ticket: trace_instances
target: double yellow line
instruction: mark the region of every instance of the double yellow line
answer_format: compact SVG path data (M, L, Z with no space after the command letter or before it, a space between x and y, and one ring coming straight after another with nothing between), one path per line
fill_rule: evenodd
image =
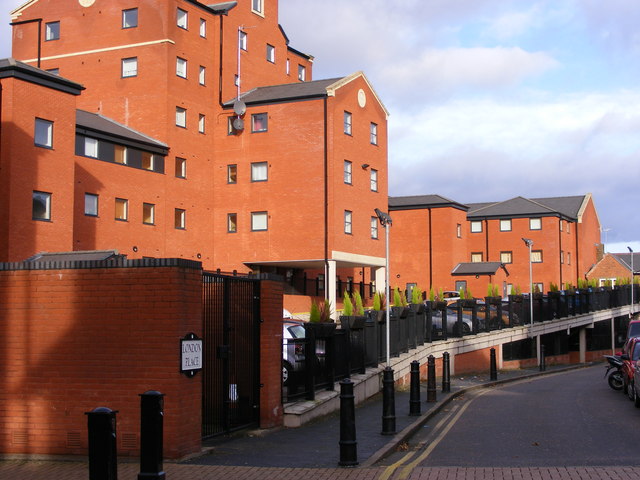
M439 432L437 436L421 454L409 463L405 463L413 458L418 451L409 452L398 461L392 465L388 466L379 478L379 480L387 480L393 476L396 471L402 467L397 480L405 480L418 465L425 460L443 439L464 413L474 399L488 392L490 390L483 390L469 399L462 407L456 406L443 418L438 423L434 428L434 432Z

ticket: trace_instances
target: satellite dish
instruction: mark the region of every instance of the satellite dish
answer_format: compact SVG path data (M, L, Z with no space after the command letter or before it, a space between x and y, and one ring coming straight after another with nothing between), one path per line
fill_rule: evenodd
M234 119L233 121L233 125L234 129L240 131L244 129L244 123L243 119L239 118Z
M246 111L246 104L242 101L237 99L234 103L233 107L234 111L237 115L243 115Z

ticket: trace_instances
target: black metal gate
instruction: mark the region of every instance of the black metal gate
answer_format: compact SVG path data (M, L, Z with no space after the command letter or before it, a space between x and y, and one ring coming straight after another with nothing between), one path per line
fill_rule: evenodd
M256 279L227 276L205 272L203 276L203 331L204 349L202 415L202 437L206 438L242 428L256 425L259 421L259 373L260 343L259 338L260 326L260 282Z

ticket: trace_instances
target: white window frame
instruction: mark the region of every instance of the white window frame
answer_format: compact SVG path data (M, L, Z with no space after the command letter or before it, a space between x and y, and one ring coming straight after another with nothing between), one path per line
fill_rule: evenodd
M92 158L98 158L99 146L99 141L96 139L88 137L84 137L84 156Z
M178 178L185 179L186 177L186 158L180 157L176 157L175 160L175 177Z
M263 112L263 113L252 114L251 117L251 132L254 133L258 133L267 132L268 130L268 114ZM256 122L259 118L264 118L264 126L260 128L256 128Z
M128 199L120 198L116 198L115 201L115 213L114 218L119 221L128 221L128 206L129 204ZM122 216L118 218L118 205L122 205Z
M344 133L347 135L352 135L352 115L349 111L344 111L343 120Z
M483 226L482 221L471 221L470 224L470 232L473 233L482 233L483 229Z
M530 218L529 221L529 229L532 230L541 230L542 228L542 219L538 217L539 218Z
M345 184L352 185L352 168L353 166L351 161L345 160L344 161L344 170L343 174L344 182Z
M376 216L372 216L370 226L371 224L371 238L374 239L378 239L378 219Z
M230 184L237 184L238 178L238 171L237 164L231 164L227 165L227 183Z
M202 18L200 18L199 34L201 38L206 38L206 20Z
M180 57L176 57L176 75L179 77L187 79L187 71L188 61L185 59Z
M183 128L186 128L186 122L187 110L184 108L180 107L176 107L176 126Z
M136 77L138 72L138 57L129 57L121 59L121 77L123 78Z
M35 204L36 201L41 203L44 208L42 215L36 215L36 209L32 207L32 219L42 221L51 221L51 200L52 194L48 192L38 191L34 190L32 194L32 204Z
M251 212L251 231L268 231L268 212L264 211L259 212Z
M542 250L532 250L531 253L531 263L543 263L543 254Z
M114 162L118 164L126 165L128 162L127 156L128 154L128 150L126 146L115 144L114 147ZM122 153L122 161L118 161L118 156L120 150Z
M178 27L183 29L188 30L188 12L182 9L178 8L177 7L176 20L176 24Z
M275 63L276 62L275 53L275 46L268 44L266 44L266 57L267 61L271 63Z
M84 216L91 216L96 217L98 216L99 196L96 194L89 193L85 193L84 212Z
M306 81L306 67L303 65L298 64L298 80L303 82Z
M251 7L252 12L253 12L261 16L264 16L264 0L252 0Z
M513 261L513 255L511 251L503 251L501 252L500 253L500 259L501 263L507 264L511 264Z
M502 219L498 221L500 222L500 230L501 232L505 232L512 231L512 220L510 219Z
M268 181L268 162L252 162L251 165L251 182L264 182Z
M353 216L353 212L349 210L345 210L344 213L344 233L347 234L352 234L353 227L352 224Z
M51 121L35 117L34 136L34 144L39 147L48 148L53 148L53 122Z
M175 208L174 211L174 225L175 229L179 229L183 230L186 229L186 210L177 208Z
M205 128L206 116L203 114L199 114L198 125L198 132L204 134L205 132Z
M141 167L146 170L153 171L155 166L155 159L156 161L155 155L152 154L148 152L142 152L141 163Z
M378 145L378 126L375 122L371 122L370 127L370 143L373 145Z
M482 252L472 252L471 255L471 260L469 260L473 263L479 263L483 261L483 256Z
M241 50L247 51L248 47L248 38L247 33L241 30L239 30L239 45Z
M230 233L237 233L238 229L237 220L237 213L228 213L227 216L227 232Z
M204 86L206 83L206 67L204 66L200 66L199 69L199 77L198 75L199 80L199 84Z
M376 192L378 191L378 170L374 169L370 169L370 187L371 191Z
M126 9L122 10L122 29L134 28L138 27L138 8L132 8L130 9ZM133 15L127 15L131 13Z
M155 204L144 202L142 206L142 218L143 224L148 225L155 225Z
M60 21L55 21L53 22L49 22L45 23L45 41L52 41L60 39Z

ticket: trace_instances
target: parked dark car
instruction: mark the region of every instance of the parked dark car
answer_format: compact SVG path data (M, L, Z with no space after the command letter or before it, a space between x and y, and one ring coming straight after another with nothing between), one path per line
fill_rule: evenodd
M283 334L282 373L283 385L287 386L294 371L298 371L304 369L305 354L304 356L305 342L305 335L304 322L290 319L283 319Z
M457 322L458 318L457 309L451 306L447 308L447 335L456 336L465 335L471 333L473 328L471 316L463 313L462 318L462 326ZM432 313L432 324L435 334L442 333L442 311L437 310Z
M629 338L623 347L621 357L623 361L622 371L623 373L623 390L625 394L627 394L630 400L635 400L635 391L634 382L636 366L637 363L640 358L640 337Z

